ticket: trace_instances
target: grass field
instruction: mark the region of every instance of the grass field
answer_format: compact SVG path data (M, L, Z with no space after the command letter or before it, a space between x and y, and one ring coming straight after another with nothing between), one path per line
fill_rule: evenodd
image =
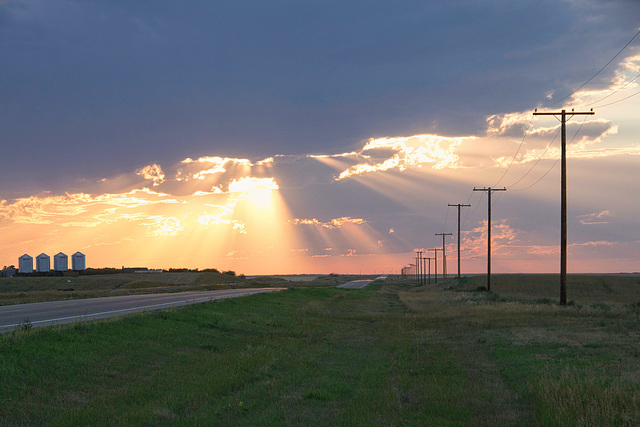
M631 301L640 301L640 274L628 274L588 275L572 274L567 276L567 299L569 303L579 303L583 304L598 303L612 304L617 303L627 303ZM536 299L554 301L559 301L560 289L560 280L558 274L499 274L492 275L491 290L495 293L503 296L527 299ZM473 290L486 285L486 276L472 276L462 279L459 289Z
M610 282L606 275L601 298L589 289L583 300L574 286L574 304L564 308L540 295L535 281L524 287L515 276L509 278L520 290L502 294L479 290L474 277L450 289L396 283L374 284L363 290L310 287L134 316L123 319L79 324L67 327L19 331L0 338L0 425L150 424L284 425L640 425L640 300L618 294L635 291L637 276L623 283Z

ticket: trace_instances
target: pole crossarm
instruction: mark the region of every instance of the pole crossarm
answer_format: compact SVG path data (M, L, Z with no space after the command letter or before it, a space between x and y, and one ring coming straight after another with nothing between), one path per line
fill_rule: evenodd
M471 204L448 204L449 207L457 207L458 216L457 243L457 267L458 265L457 278L460 279L461 277L461 269L460 267L461 263L460 258L461 260L461 249L460 244L461 238L460 240L461 231L460 227L461 227L460 223L461 215L461 208L466 207L471 207Z
M561 240L560 261L561 265L560 270L560 305L566 305L566 285L567 263L567 185L566 162L566 128L567 116L570 118L576 115L594 115L593 109L587 112L578 112L572 111L568 112L564 109L558 112L538 112L536 108L533 114L534 116L538 115L545 116L554 116L557 120L560 115L561 129L561 142L562 146L561 151Z

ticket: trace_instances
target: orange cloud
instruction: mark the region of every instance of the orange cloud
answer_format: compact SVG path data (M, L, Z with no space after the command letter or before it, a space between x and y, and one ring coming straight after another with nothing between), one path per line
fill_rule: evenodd
M354 176L372 172L385 171L392 169L403 171L409 167L427 165L431 165L431 169L441 169L447 167L454 167L458 159L455 148L464 141L473 140L475 137L456 137L456 138L425 134L407 137L383 138L370 139L359 152L346 153L332 157L342 157L358 161L358 163L341 172L335 179L340 180ZM322 161L322 156L316 156L318 160Z
M321 222L315 218L311 219L292 219L288 222L294 225L310 225L317 226L328 229L336 229L341 227L346 224L362 224L366 223L366 220L360 218L342 217L333 219L327 222Z
M143 177L144 179L153 181L153 185L157 186L165 181L165 176L160 166L156 164L152 164L138 170L136 174Z

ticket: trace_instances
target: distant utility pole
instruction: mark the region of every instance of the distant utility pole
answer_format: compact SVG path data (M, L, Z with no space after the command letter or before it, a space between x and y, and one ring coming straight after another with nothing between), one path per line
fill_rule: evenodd
M446 283L447 277L447 269L446 258L445 241L445 237L448 236L452 235L452 233L435 233L435 235L442 235L443 243L442 249L443 259L442 266L443 264L443 272L442 277L443 275L443 281L445 281Z
M487 270L487 290L490 291L491 269L491 196L492 192L497 191L506 191L506 188L496 189L490 187L480 188L476 188L474 187L473 191L483 191L487 192L488 196L488 205L487 240L488 251L487 258L488 265Z
M435 270L434 273L434 283L437 284L437 251L442 250L441 248L433 248L428 250L433 251L434 251L435 254L434 259Z
M561 143L562 147L561 152L561 264L560 283L561 287L560 292L560 305L566 305L566 285L567 263L567 188L566 165L566 128L567 114L570 115L569 120L575 115L592 115L596 114L592 110L588 112L578 112L572 111L568 113L564 109L559 112L537 112L537 108L533 115L552 115L557 119L560 114L561 130Z
M458 217L457 242L457 264L458 268L457 273L457 278L460 279L461 277L460 259L461 259L460 245L461 223L460 218L461 220L461 207L470 207L470 204L448 204L449 207L457 207Z
M431 257L425 257L423 258L425 263L424 267L427 267L427 261L428 263L428 268L425 268L426 272L427 270L428 277L427 275L428 279L427 284L430 284L431 272Z
M418 278L421 285L423 284L423 276L422 263L423 265L422 258L423 250L419 250L415 250L416 255L416 259L417 271Z

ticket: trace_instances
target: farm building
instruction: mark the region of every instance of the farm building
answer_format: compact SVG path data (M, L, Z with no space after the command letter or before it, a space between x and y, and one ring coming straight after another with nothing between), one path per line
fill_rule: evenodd
M33 273L33 257L32 257L27 254L25 254L18 258L19 272L22 273Z
M6 267L2 272L2 277L11 278L9 277L14 277L15 273L15 269L11 267Z
M68 269L68 256L61 252L54 256L54 270L57 271L67 271Z
M47 255L43 253L42 253L36 257L36 271L39 272L49 272L51 267L50 257Z
M78 271L87 269L86 268L85 255L80 252L77 252L72 255L72 270Z

